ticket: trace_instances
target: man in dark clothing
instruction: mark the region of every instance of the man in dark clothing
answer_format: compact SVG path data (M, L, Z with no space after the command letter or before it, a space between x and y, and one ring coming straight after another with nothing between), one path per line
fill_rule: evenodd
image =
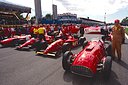
M83 36L84 34L84 28L82 24L81 23L80 30L80 36Z

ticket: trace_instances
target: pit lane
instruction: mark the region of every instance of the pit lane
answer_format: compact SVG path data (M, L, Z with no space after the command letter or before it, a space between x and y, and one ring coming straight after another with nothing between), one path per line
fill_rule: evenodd
M49 57L41 56L36 56L34 51L33 50L27 51L21 51L13 50L16 48L7 47L9 48L0 48L0 85L128 85L128 57L127 59L128 53L128 39L126 39L126 43L122 45L122 61L120 62L116 61L118 60L113 61L112 70L112 72L109 80L105 81L100 73L93 78L88 78L76 75L69 72L65 72L62 67L61 64L62 57L58 58ZM85 34L86 37L88 41L89 40L95 37L100 37L100 35ZM83 48L79 47L74 49L73 48L73 53L77 53Z

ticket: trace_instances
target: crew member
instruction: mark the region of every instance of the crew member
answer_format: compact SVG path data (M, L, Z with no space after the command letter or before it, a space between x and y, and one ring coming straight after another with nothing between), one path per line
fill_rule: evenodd
M46 41L45 36L45 30L44 25L43 27L41 23L39 28L38 28L39 40L43 40L42 39L45 41Z
M117 52L118 59L120 62L121 58L121 48L122 40L124 37L124 30L122 26L121 28L120 21L118 20L119 19L115 20L114 24L115 24L113 28L112 29L112 37L113 35L112 44L112 50L113 58L115 58L115 49Z
M80 36L83 36L84 34L84 28L82 24L81 23L80 30Z
M33 30L33 37L36 38L37 38L38 34L38 26L36 25Z

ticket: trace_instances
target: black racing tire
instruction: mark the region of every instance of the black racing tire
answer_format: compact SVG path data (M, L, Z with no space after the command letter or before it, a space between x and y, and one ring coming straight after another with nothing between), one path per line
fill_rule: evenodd
M18 44L22 44L26 42L26 40L24 39L19 39L18 42Z
M30 49L34 49L35 47L35 43L31 45L32 46L28 48Z
M3 48L7 46L7 45L1 43L0 46L1 44L1 48Z
M73 54L71 51L68 51L64 53L62 60L62 66L65 71L70 71L71 63L70 64L70 59Z
M70 51L71 49L71 44L69 43L64 43L62 47L62 51L63 55L66 51Z
M108 56L112 56L112 43L110 41L106 41L108 42L105 42L105 44L108 44L106 48L106 55Z
M101 38L103 42L104 41L105 43L106 37L104 34Z
M61 50L60 50L55 53L55 57L59 58L60 56L61 58Z
M85 37L80 37L78 43L80 44L78 45L83 45L83 44L86 39Z
M48 43L45 41L44 41L40 43L41 45L41 47L43 50L47 48L48 47Z
M79 36L76 34L75 34L73 36L75 39L79 39Z
M109 56L108 55L103 63L103 70L102 71L104 79L109 79L111 72L112 62L112 58Z
M86 48L84 47L87 46L88 42L89 41L84 41L83 46L82 44L82 49Z
M19 45L19 43L17 39L16 39L11 42L11 46L14 47Z
M41 42L43 41L37 41L34 45L36 52L38 52L38 51L46 49L48 46L47 42L45 41Z
M102 35L106 34L105 33L105 31L102 27L101 30L100 30Z

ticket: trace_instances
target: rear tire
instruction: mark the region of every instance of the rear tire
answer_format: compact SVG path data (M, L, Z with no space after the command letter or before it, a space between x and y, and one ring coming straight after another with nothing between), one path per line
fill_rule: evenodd
M14 40L11 42L11 46L14 47L19 45L18 40Z
M109 56L108 55L103 63L103 75L104 79L108 79L110 77L112 64L112 58Z
M62 59L62 66L65 71L70 71L71 63L70 64L70 59L73 54L71 51L67 51L67 53L66 51Z
M79 45L83 45L83 44L86 39L85 37L80 37L79 39L79 43L78 41Z
M62 47L62 51L63 55L66 51L70 51L71 49L71 44L69 43L64 43Z
M43 41L45 42L39 41L37 41L34 45L36 52L40 52L38 51L46 49L48 45L47 42Z

